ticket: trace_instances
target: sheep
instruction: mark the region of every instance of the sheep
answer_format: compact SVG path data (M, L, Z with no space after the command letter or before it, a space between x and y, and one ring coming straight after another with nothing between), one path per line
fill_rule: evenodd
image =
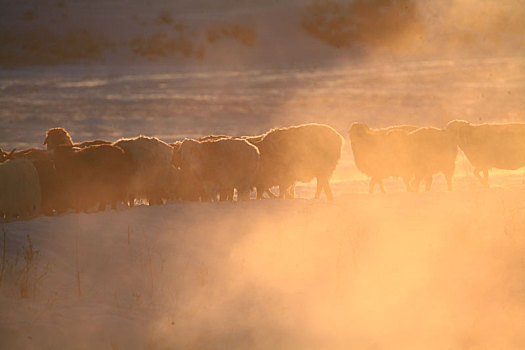
M117 204L127 200L130 182L133 171L133 164L131 160L122 148L112 145L98 145L90 146L80 149L63 144L56 147L53 156L56 168L56 173L62 187L60 192L64 195L61 199L63 207L72 208L78 212L82 210L86 212L98 203L98 210L104 210L108 203L115 210Z
M412 190L419 191L420 181L425 178L426 192L431 189L433 175L439 172L443 173L446 179L448 190L452 191L452 179L455 167L455 162L457 154L457 146L453 135L447 130L428 127L424 127L411 132L407 135L406 140L408 141L406 151L409 156L409 163L414 175L411 185Z
M349 135L353 154L356 167L363 173L371 177L369 185L369 193L373 193L376 183L382 192L385 192L382 182L383 178L394 177L401 177L406 185L407 190L410 190L410 183L413 173L409 166L407 156L404 149L405 141L403 139L408 133L417 129L417 127L406 125L380 129L371 129L364 123L357 122L352 124L349 130Z
M58 199L59 194L58 190L60 187L58 183L55 166L50 153L47 151L33 148L19 151L14 150L9 153L5 153L0 150L0 162L10 159L26 159L32 161L33 164L38 174L41 193L41 210L44 215L53 215L53 210L55 209L59 211L63 209L58 206L60 202Z
M181 158L180 151L180 147L182 143L182 141L177 141L168 144L173 148L173 152L172 163L176 168L180 167ZM208 136L204 136L196 138L195 140L200 141L215 141L221 139L225 139L234 138L234 137L226 135L206 135Z
M47 150L52 151L59 145L66 145L73 146L73 142L71 137L67 131L63 128L54 128L47 130L45 139L43 143L47 148Z
M172 147L172 164L175 168L179 168L180 167L181 159L180 149L182 142L183 141L176 141L168 145Z
M4 161L8 160L8 157L9 153L0 148L0 163L6 162Z
M181 149L182 141L176 141L169 144L173 149L172 165L179 170L172 185L173 198L186 201L198 201L199 199L208 200L214 198L208 198L204 192L204 187L188 170L182 171L179 169L181 165ZM237 137L227 136L229 135L209 135L196 138L196 140L200 142L205 141L214 141L222 139L233 139ZM229 199L233 199L233 189L230 191L231 195L223 192L222 197L223 200Z
M237 189L239 200L248 200L249 198L253 181L258 169L260 156L259 151L256 147L244 140L229 138L210 141L201 141L189 139L185 139L181 145L181 171L199 180L202 186L202 192L201 197L204 201L216 199L217 193L220 193L220 200L233 200L233 190Z
M323 189L329 201L333 199L333 194L330 187L329 182L339 160L344 142L343 137L328 125L320 124L304 124L296 126L273 129L266 133L262 138L255 137L251 140L259 149L261 156L261 165L255 182L258 199L262 198L262 194L274 185L279 185L280 198L292 198L296 181L309 182L314 178L318 179L315 198L319 199Z
M185 201L199 201L202 191L202 187L199 181L187 171L183 172L180 168L181 164L181 149L182 141L177 141L168 144L173 148L171 169L171 173L169 177L169 199L173 199Z
M7 160L6 162L0 164L0 217L8 221L14 218L18 218L23 219L33 217L40 213L41 195L38 174L31 161L22 159Z
M65 207L63 205L63 201L60 199L62 194L60 191L61 188L59 180L57 175L54 161L50 159L34 159L32 162L38 174L41 191L41 213L48 216L52 216L55 209L59 213L65 211Z
M262 200L264 193L267 193L270 198L278 198L270 189L270 187L275 185L276 187L279 183L275 183L270 185L265 185L269 187L263 189L264 186L261 184L259 184L259 188L257 190L257 198ZM242 136L238 139L242 139L247 141L253 145L257 147L257 144L264 138L265 134L261 134L263 135L249 136ZM287 197L290 193L290 191L287 191ZM253 187L257 188L256 184L255 183Z
M105 144L111 144L111 142L102 140L95 140L87 141L79 143L74 143L69 133L63 128L51 128L46 133L46 137L42 145L47 145L47 150L50 151L54 150L57 146L63 144L80 148L84 148L89 146Z
M241 136L240 138L245 140L253 144L255 144L259 142L264 138L265 134L261 134L263 135L249 136Z
M172 166L169 181L169 199L173 199L178 200L195 202L200 200L204 195L203 191L203 187L200 181L193 176L189 171L182 171L179 167Z
M203 185L188 171L181 171L181 146L183 141L176 141L169 144L173 149L172 166L176 169L173 173L170 186L172 194L171 198L186 201L198 201L202 198L205 198ZM204 136L196 139L199 141L203 141L220 139L225 137Z
M178 188L175 192L177 193L176 198L178 199L192 201L198 200L202 195L202 186L187 172L180 172L178 180ZM198 141L212 141L222 139L238 139L245 140L256 146L255 143L260 141L265 135L253 136L248 136L234 137L226 135L209 135L195 139ZM173 149L172 165L179 169L181 165L181 156L180 147L183 141L176 141L169 144ZM276 197L268 188L266 191L271 197L275 198Z
M121 139L114 143L114 145L122 148L131 158L134 164L135 168L131 184L131 193L133 198L130 198L130 205L133 205L134 198L147 198L149 205L163 204L162 198L169 198L170 175L174 151L172 147L166 143L154 137L139 136L131 139Z
M15 149L8 153L0 149L0 163L5 161L9 159L17 159L40 160L50 160L50 152L41 149L31 148L27 149L18 151Z
M111 145L112 143L112 142L104 140L100 140L99 139L95 140L91 140L78 143L74 143L73 146L79 148L83 148L91 146L100 145Z
M232 136L224 135L206 135L208 136L203 136L196 139L198 141L216 141L216 140L232 138Z
M463 120L455 120L447 123L447 129L453 133L459 146L466 156L471 164L474 168L474 174L479 180L481 184L488 187L488 171L492 168L511 170L515 170L525 166L525 123L495 124L472 124Z

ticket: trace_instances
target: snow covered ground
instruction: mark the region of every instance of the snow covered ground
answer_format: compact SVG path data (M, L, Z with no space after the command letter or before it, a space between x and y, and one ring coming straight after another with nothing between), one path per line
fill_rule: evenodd
M287 349L454 349L477 348L519 349L525 344L522 325L525 320L524 282L525 220L524 189L518 188L412 194L394 193L385 195L341 194L332 202L299 199L253 201L245 203L176 203L155 207L142 206L118 211L45 217L2 225L7 246L6 266L0 291L0 336L3 348L17 349L52 348L99 349L248 349L282 348ZM29 263L24 258L30 252L27 234L38 253Z

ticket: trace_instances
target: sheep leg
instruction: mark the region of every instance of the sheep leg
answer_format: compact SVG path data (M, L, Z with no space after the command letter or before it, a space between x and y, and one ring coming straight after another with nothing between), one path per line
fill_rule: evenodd
M483 170L476 168L475 168L473 172L475 177L479 178L477 179L482 183L480 184L484 184L484 181L481 175L481 171Z
M249 200L250 195L250 191L245 189L237 189L237 201L245 201ZM233 202L233 198L232 196L232 200Z
M266 192L270 198L273 198L274 199L279 197L273 193L269 187L266 191Z
M433 180L432 175L425 177L425 191L428 192L430 191L432 184Z
M323 182L323 188L328 200L331 201L333 200L333 195L328 179L325 179Z
M127 203L129 207L134 207L135 203L135 197L133 195L129 195L128 197L128 201L127 202L129 203Z
M263 199L263 195L266 190L261 186L256 186L257 198L259 200Z
M317 199L319 199L323 188L325 189L325 192L327 195L328 198L328 193L326 190L325 185L325 181L327 181L323 178L317 177L317 184L315 196L314 198ZM330 192L330 189L329 190Z
M147 197L148 199L148 203L150 206L155 205L161 205L163 204L161 195L155 191L154 193L150 193Z
M251 188L249 187L245 188L238 189L237 193L238 195L237 200L240 201L248 201L250 200Z
M76 213L80 213L83 209L83 205L82 204L83 202L78 196L74 202L74 208Z
M202 189L198 192L200 192L200 198L201 202L209 202L211 199L209 195L208 194L205 189Z
M420 185L422 178L420 175L416 175L412 181L411 186L414 192L419 192Z
M328 200L333 200L333 196L329 183L328 179L325 177L318 177L317 180L317 188L315 196L315 200L320 198L321 190L322 192L323 188L326 195Z
M316 188L315 199L319 199L323 186L318 176L317 181Z
M478 179L482 184L484 183L483 179L480 174L481 173L481 169L475 168L473 172L474 176L478 178Z
M294 197L294 189L295 187L293 183L283 183L279 185L279 198L289 199L293 199Z
M475 168L474 171L474 175L478 178L482 185L489 187L488 186L488 171L487 169L483 169ZM482 177L481 172L483 172L483 176Z
M379 179L378 182L381 193L385 193L385 191L382 181L382 179Z
M377 183L381 192L385 194L385 190L382 181L382 179L374 178L372 178L370 182L369 189L369 193L372 194L374 193L374 188Z
M374 189L375 185L376 184L378 180L377 179L373 177L374 178L371 178L369 185L369 194L373 194L374 193Z
M233 200L233 193L231 193L230 195L230 190L221 190L219 193L219 201L222 201ZM233 192L233 190L231 191Z
M120 201L121 197L122 199L123 197L120 193L119 195L115 195L110 197L108 201L108 205L109 204L111 209L114 210L118 209L117 208L117 205Z
M446 178L448 191L452 191L452 182L453 172L447 171L449 172L444 172L445 178Z
M281 199L285 198L286 194L286 188L283 184L279 185L279 198Z
M264 194L265 193L267 194L269 198L274 199L279 198L279 196L274 194L271 190L270 188L263 189L262 187L258 187L256 193L257 191L257 199L265 199Z
M404 183L406 187L407 192L412 192L413 190L411 186L411 181L410 183L411 177L406 177L406 176L402 178Z
M488 176L488 169L484 169L486 170L483 170L484 180L484 185L487 187L489 187L488 178L489 174Z
M295 184L292 184L292 185L288 187L287 192L288 199L294 199L295 197Z

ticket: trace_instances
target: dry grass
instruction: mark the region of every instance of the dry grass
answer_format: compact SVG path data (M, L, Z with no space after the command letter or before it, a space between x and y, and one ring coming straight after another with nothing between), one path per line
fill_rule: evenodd
M251 47L255 45L256 38L256 34L255 30L252 25L230 24L221 24L223 25L218 25L208 28L207 33L207 41L212 44L218 41L226 38L230 38L246 46Z
M9 260L6 256L7 247L6 242L7 231L3 228L3 238L2 259L0 277L0 286L5 296L10 296L23 299L30 299L34 300L44 281L48 277L50 270L50 263L43 263L40 257L40 250L35 248L29 234L26 235L26 244L21 247L17 252L14 261Z
M406 37L415 32L420 32L422 25L418 17L416 5L413 1L409 0L394 1L390 0L361 0L350 2L344 2L336 0L317 0L306 7L301 19L301 25L308 34L334 47L345 47L362 45L387 46L395 47L402 44Z
M35 298L38 289L41 285L49 272L49 263L41 267L39 257L40 251L35 249L32 243L29 233L26 237L28 245L23 247L23 254L24 264L19 272L18 279L18 284L21 298L27 298L31 297Z
M35 11L31 10L26 10L22 15L22 19L26 21L33 21L39 18Z
M194 44L182 35L172 36L165 33L156 33L146 37L140 36L133 39L130 43L130 47L133 53L140 56L145 57L151 60L162 57L174 57L178 56L189 57L194 54Z
M101 60L105 49L115 45L103 35L94 33L81 29L70 30L63 34L57 34L52 32L45 28L36 28L23 31L17 31L4 28L0 28L0 66L9 67L24 66L41 64L48 65L52 65L72 63L89 60Z
M171 12L167 11L162 11L159 16L158 18L158 22L161 24L165 24L170 25L174 24L174 20L172 15Z

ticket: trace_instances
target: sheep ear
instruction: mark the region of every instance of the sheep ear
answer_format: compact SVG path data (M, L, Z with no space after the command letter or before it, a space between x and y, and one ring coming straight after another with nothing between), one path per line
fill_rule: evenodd
M13 155L16 150L16 148L15 148L7 154L7 158L10 159L11 159Z

